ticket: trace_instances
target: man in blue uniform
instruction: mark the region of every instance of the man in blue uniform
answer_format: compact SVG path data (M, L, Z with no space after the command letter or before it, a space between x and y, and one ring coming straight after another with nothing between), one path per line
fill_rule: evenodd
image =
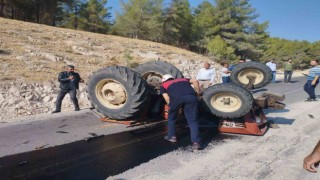
M67 68L67 70L59 73L58 80L60 83L60 89L57 97L56 104L56 109L51 113L56 113L61 112L61 109L62 101L67 93L69 93L71 99L74 105L75 109L75 111L79 111L80 110L77 97L76 98L77 93L77 89L79 89L79 82L83 82L83 81L78 73L74 72L74 66L72 65L68 65Z
M163 82L160 88L160 92L164 98L169 107L168 120L168 136L165 136L165 139L171 142L178 142L175 133L175 123L179 109L182 107L184 111L185 116L189 125L191 133L191 140L195 149L202 149L202 146L200 144L200 139L198 121L197 117L198 105L198 96L200 96L200 90L198 81L193 79L189 80L190 79L182 78L175 79L169 74L163 75L162 82ZM194 86L195 90L192 88L191 84Z

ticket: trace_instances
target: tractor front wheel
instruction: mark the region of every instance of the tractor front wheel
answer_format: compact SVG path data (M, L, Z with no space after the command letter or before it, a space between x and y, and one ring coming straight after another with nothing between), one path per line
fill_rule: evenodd
M211 86L205 90L202 97L203 103L207 110L216 116L224 118L236 118L240 117L244 115L250 111L253 105L253 97L249 91L239 86L232 84L218 84Z
M233 83L246 87L249 83L250 79L254 79L253 80L252 84L253 88L259 88L263 87L267 85L271 82L272 78L272 72L270 68L264 64L257 62L252 61L252 62L241 63L235 66L231 73L230 78Z

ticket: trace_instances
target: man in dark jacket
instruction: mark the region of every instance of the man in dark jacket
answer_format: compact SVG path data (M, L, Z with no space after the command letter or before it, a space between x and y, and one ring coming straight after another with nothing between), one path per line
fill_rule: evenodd
M175 131L175 122L180 108L183 107L184 113L188 123L191 133L191 140L195 149L202 149L200 142L199 130L197 114L198 108L198 100L197 96L200 96L200 90L198 81L191 79L191 80L183 78L174 79L170 74L165 74L162 79L162 85L160 88L160 92L164 98L169 107L168 120L168 136L165 136L165 139L171 142L177 142ZM197 91L192 88L191 83Z
M79 111L80 110L77 97L76 98L77 93L77 89L79 89L79 82L83 82L83 81L78 73L74 72L74 66L72 65L68 65L67 68L67 70L59 73L58 80L60 83L60 89L57 97L56 104L56 109L51 113L57 113L61 111L61 109L62 101L66 94L69 93L71 99L74 105L75 109L75 111Z

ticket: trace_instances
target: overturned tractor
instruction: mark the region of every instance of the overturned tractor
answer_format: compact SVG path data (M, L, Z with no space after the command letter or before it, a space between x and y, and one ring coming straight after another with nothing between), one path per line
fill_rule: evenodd
M108 118L120 121L131 119L141 120L145 121L153 117L161 117L160 120L167 119L163 115L167 108L164 101L159 93L162 75L169 74L176 78L183 78L182 72L174 66L166 62L160 61L152 61L140 65L134 69L120 66L113 66L102 68L91 75L88 84L88 95L92 104L96 110ZM206 89L203 93L199 108L200 121L208 121L215 122L220 132L245 134L262 135L267 131L267 121L262 108L273 108L280 109L284 108L284 104L279 102L284 100L284 95L272 93L263 93L261 96L254 98L250 90L263 87L270 83L272 78L272 72L266 65L256 62L248 62L237 65L233 70L230 76L232 83L226 84L216 84Z

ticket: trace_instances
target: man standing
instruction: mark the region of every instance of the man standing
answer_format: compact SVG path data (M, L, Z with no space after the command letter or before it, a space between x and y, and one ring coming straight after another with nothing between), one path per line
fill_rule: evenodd
M209 87L209 86L214 84L215 76L215 70L214 68L210 68L210 64L207 62L204 63L204 68L201 68L198 73L196 78L199 82L199 84L201 92L202 92Z
M174 79L171 74L167 74L163 76L162 81L163 82L160 88L160 92L164 98L169 107L168 118L168 135L164 138L171 142L178 142L175 133L175 122L180 108L182 107L184 111L184 114L187 120L191 133L191 140L195 149L202 149L200 143L200 139L198 123L197 115L198 107L198 100L197 95L200 96L200 90L198 81L192 79L190 80L183 78ZM192 87L191 84L193 84L195 91Z
M308 170L308 171L316 173L318 171L315 168L319 166L320 160L320 140L314 149L313 152L306 157L305 156L303 165L304 169Z
M293 64L291 58L286 62L285 61L283 68L284 66L284 83L291 83L291 79L293 72Z
M232 71L236 66L238 64L246 62L246 60L244 59L239 59L238 63L236 64L231 65L228 69L230 70L228 71Z
M56 113L61 112L61 109L62 101L67 93L69 93L71 99L74 105L75 109L75 111L79 111L80 110L77 97L76 98L77 93L77 89L79 89L79 82L83 82L83 81L78 73L74 72L74 66L72 65L68 65L67 68L67 70L59 73L58 80L60 83L60 89L57 97L56 104L56 109L51 113Z
M227 63L223 63L223 68L221 70L222 83L229 83L230 81L230 75L231 71L229 69L229 64Z
M273 59L271 60L267 63L265 64L271 69L273 77L272 78L272 83L273 83L277 82L275 81L276 77L276 62L275 64Z
M320 66L318 66L319 61L317 60L312 60L310 63L310 64L312 67L313 68L309 69L309 72L307 76L307 81L305 85L304 86L304 90L308 93L309 97L304 101L308 102L313 101L317 101L315 94L315 89L318 83L319 83L320 67Z

